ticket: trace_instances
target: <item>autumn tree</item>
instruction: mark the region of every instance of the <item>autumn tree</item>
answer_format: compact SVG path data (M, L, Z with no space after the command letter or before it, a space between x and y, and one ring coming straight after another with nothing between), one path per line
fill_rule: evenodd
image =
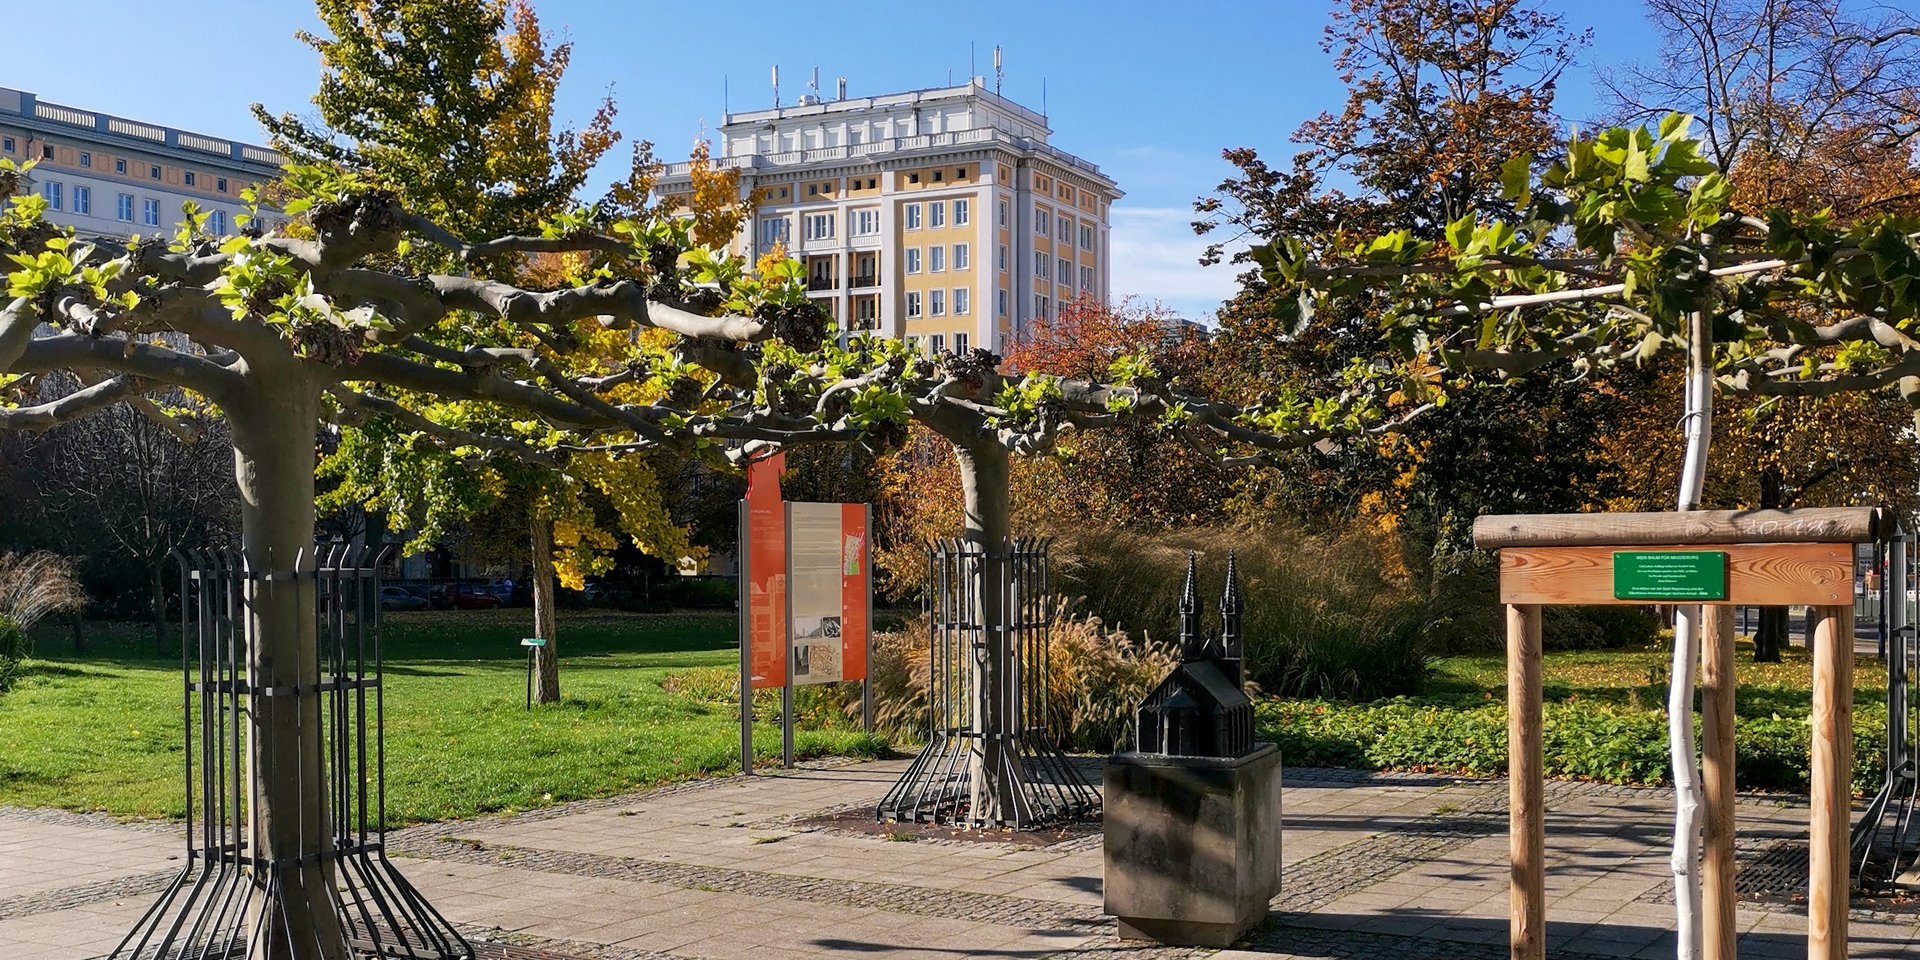
M1332 15L1322 42L1347 90L1345 104L1303 123L1292 136L1299 149L1284 168L1248 148L1224 152L1235 173L1197 203L1195 229L1212 242L1204 261L1252 265L1246 246L1293 235L1337 251L1352 238L1401 229L1430 241L1463 215L1510 215L1514 207L1501 191L1502 164L1515 154L1544 155L1555 147L1553 104L1559 80L1587 39L1539 4L1518 0L1347 0ZM1464 579L1487 580L1466 534L1478 513L1528 507L1567 508L1596 468L1587 439L1605 422L1607 397L1590 394L1564 369L1558 377L1469 396L1372 448L1301 454L1289 469L1250 476L1243 500L1255 516L1278 513L1346 524L1353 517L1385 534L1389 564L1432 598L1460 590ZM1369 290L1318 308L1314 324L1301 330L1282 325L1279 298L1296 294L1274 287L1256 270L1242 274L1240 290L1221 312L1210 364L1221 394L1251 400L1275 382L1321 391L1350 365L1390 359L1378 336L1380 305ZM1486 455L1497 455L1498 469L1486 468Z
M1791 208L1809 213L1828 210L1840 224L1866 217L1920 212L1920 173L1913 165L1914 138L1920 127L1920 18L1890 8L1823 0L1649 0L1649 16L1662 41L1653 64L1629 63L1601 74L1617 116L1638 123L1677 109L1699 117L1705 154L1727 175L1736 205L1748 209ZM1898 402L1850 397L1793 401L1733 399L1728 433L1714 451L1720 477L1752 477L1753 482L1720 492L1741 497L1728 505L1765 508L1833 503L1896 489L1907 470L1898 468L1878 483L1864 475L1870 463L1896 465L1911 453ZM1754 648L1755 660L1777 661L1789 635L1786 607L1761 607ZM1647 426L1644 417L1619 423L1623 474L1647 473L1631 439ZM1678 378L1664 379L1669 398L1677 396ZM1900 495L1875 502L1902 505L1911 499ZM1743 466L1726 459L1746 456Z
M653 211L652 186L661 169L645 142L636 145L627 173L590 212L573 209L588 175L618 142L612 97L604 98L584 130L560 129L554 117L556 95L570 60L571 44L549 44L536 13L527 0L398 0L369 4L322 0L319 13L329 35L299 35L320 53L323 73L315 100L320 124L254 109L280 149L300 161L337 163L370 173L428 221L462 236L537 233L546 222L606 222L618 216L644 221ZM643 457L595 456L579 460L570 472L534 467L447 443L379 416L347 428L320 472L331 483L322 504L333 510L370 506L370 537L384 527L411 532L410 550L429 545L465 518L507 510L525 533L513 539L529 545L535 635L548 641L535 651L535 694L542 704L559 700L555 582L579 588L584 576L603 570L618 540L595 521L594 500L616 503L620 531L642 548L676 562L686 550L686 536L667 517L653 473ZM516 282L551 288L582 268L578 256L505 254L472 265L452 262L444 250L424 245L398 255L401 261L419 270L483 269ZM479 403L463 411L465 418L495 430L513 417L498 408ZM505 346L497 331L475 330L469 347Z

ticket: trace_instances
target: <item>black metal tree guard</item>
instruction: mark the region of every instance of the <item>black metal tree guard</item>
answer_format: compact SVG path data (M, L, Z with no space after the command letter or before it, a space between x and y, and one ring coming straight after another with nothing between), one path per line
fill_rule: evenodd
M182 651L187 831L187 865L109 956L113 960L166 960L317 955L470 960L474 951L387 858L384 847L385 785L379 559L358 547L325 544L297 558L291 571L255 571L238 550L175 553L182 572ZM322 763L333 832L323 849L301 850L297 857L273 862L252 854L246 812L257 791L247 764L250 719L266 697L320 698ZM260 688L248 683L246 615L252 598L296 587L301 579L315 582L320 679L316 687ZM345 943L295 945L285 897L285 874L317 863L332 863L332 904Z
M1916 732L1910 701L1911 676L1920 665L1920 649L1906 603L1906 590L1915 583L1911 567L1914 537L1896 529L1888 547L1886 571L1881 590L1885 656L1888 672L1886 780L1855 826L1851 839L1856 874L1864 887L1920 889L1920 769L1920 751L1916 751Z
M879 804L876 814L883 821L936 823L972 827L1036 828L1090 814L1100 801L1050 735L1049 635L1054 611L1048 588L1049 540L1015 538L1003 563L994 563L981 546L954 539L930 545L927 613L930 624L929 744ZM982 668L994 648L987 640L996 626L1007 631L998 690L980 683ZM978 778L994 778L1011 787L1007 809L991 810L980 799ZM982 611L998 608L1005 624L986 624ZM1005 730L987 730L986 716L1005 718ZM1011 750L986 751L990 740L1011 742Z

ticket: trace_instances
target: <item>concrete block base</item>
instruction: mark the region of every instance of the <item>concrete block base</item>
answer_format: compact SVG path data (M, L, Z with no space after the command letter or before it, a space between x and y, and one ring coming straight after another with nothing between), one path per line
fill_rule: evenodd
M1182 757L1126 752L1109 759L1104 771L1105 911L1119 919L1119 936L1172 944L1225 947L1267 916L1269 902L1280 890L1282 761L1277 746L1263 743L1246 756L1231 759Z

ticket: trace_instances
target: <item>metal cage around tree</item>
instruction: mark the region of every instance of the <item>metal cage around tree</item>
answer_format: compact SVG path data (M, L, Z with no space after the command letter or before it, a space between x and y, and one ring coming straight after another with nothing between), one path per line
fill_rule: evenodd
M1920 665L1920 644L1915 643L1915 625L1908 590L1914 587L1914 535L1896 529L1887 545L1885 571L1879 597L1884 608L1880 613L1888 678L1886 726L1887 751L1885 781L1856 824L1852 836L1853 864L1863 886L1874 889L1895 887L1911 891L1920 888L1920 768L1920 750L1916 750L1917 732L1911 706L1911 678Z
M388 860L384 849L385 807L384 694L380 623L378 556L352 546L324 545L298 555L288 570L256 570L238 550L197 551L175 555L182 572L182 652L187 832L187 865L109 956L114 960L328 955L469 960L473 949ZM276 698L300 710L317 700L319 729L303 727L298 736L319 738L322 753L320 781L300 788L326 791L329 819L324 840L277 859L259 855L247 814L260 794L249 759L256 716ZM262 687L250 678L248 622L254 604L278 592L311 589L315 595L318 683ZM291 872L318 869L324 877L333 924L307 925L287 907Z
M956 540L937 541L929 550L927 617L930 625L929 676L929 744L877 806L880 820L1023 829L1045 826L1089 814L1099 800L1060 749L1052 730L1050 631L1055 607L1048 583L1049 540L1016 537L1005 555L991 554L979 545Z

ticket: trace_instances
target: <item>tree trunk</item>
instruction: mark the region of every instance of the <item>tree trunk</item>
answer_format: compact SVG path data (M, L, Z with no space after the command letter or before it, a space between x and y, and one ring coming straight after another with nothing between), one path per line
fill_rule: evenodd
M153 649L156 656L167 657L176 652L169 643L170 639L166 614L167 610L164 576L164 563L151 561L148 566L149 612L151 628L153 632Z
M1783 649L1788 645L1789 625L1789 609L1785 607L1772 606L1759 608L1754 641L1754 662L1781 663ZM1776 470L1761 470L1760 475L1760 505L1764 510L1782 507L1784 498L1783 480Z
M273 387L229 408L241 509L243 553L253 575L246 585L247 678L255 691L247 749L253 804L249 813L250 855L281 866L257 868L256 883L266 886L269 869L276 870L284 911L271 910L263 896L253 918L254 957L270 960L344 960L346 943L333 900L334 861L318 856L331 850L331 826L322 749L316 616L315 580L287 574L314 567L314 434L318 416L318 389L302 371L291 369L258 375Z
M77 609L70 613L70 624L72 641L75 654L82 654L86 652L86 642L84 622L84 611Z
M1010 539L1011 453L993 441L969 445L954 443L965 499L963 541L984 553L973 588L976 622L982 626L985 648L974 660L973 695L973 729L975 733L970 764L971 803L978 817L1005 822L1031 817L1022 783L1023 772L1014 740L1017 696L1013 636L1008 629L1005 589Z
M1702 788L1695 738L1693 705L1703 623L1703 607L1697 604L1676 606L1668 707L1670 763L1674 773L1675 799L1673 846L1669 865L1674 879L1676 914L1676 950L1679 960L1699 960L1703 951L1702 903L1703 894L1699 869L1702 849ZM1698 509L1703 492L1712 419L1713 380L1711 331L1708 313L1703 308L1689 315L1688 370L1686 380L1685 452L1676 506L1683 511Z
M557 654L553 552L553 529L551 520L535 514L531 518L532 594L535 636L545 640L546 644L534 648L534 700L542 704L557 703L560 699Z

